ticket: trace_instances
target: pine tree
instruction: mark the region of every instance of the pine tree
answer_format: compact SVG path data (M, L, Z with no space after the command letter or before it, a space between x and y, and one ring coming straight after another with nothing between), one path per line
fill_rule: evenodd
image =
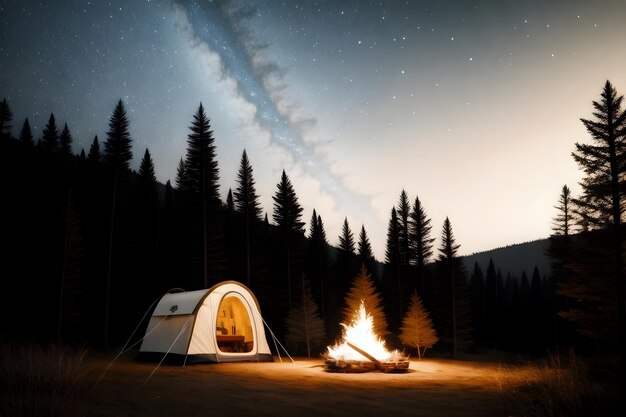
M397 210L398 224L399 260L401 266L408 266L411 260L409 232L409 218L411 209L408 196L405 190L402 190L399 198Z
M33 146L34 144L33 137L31 129L28 118L27 117L24 121L23 126L20 133L20 137L19 139L21 144L28 146Z
M259 198L256 192L255 183L253 176L253 170L249 162L245 149L242 154L240 166L237 178L237 186L234 193L234 200L236 208L243 216L245 232L245 256L247 285L251 288L251 250L252 230L254 226L260 219L260 207Z
M184 167L183 189L190 194L191 210L191 222L190 227L201 242L199 246L201 264L200 268L202 280L200 285L204 288L209 288L209 267L215 272L220 269L221 259L219 253L223 245L219 238L219 221L215 213L216 209L221 205L219 197L219 171L216 159L216 149L214 143L213 133L210 129L210 121L205 112L201 102L194 115L187 141L188 147Z
M562 236L564 240L567 240L571 232L572 222L572 210L571 193L567 185L564 185L557 205L555 207L558 211L556 216L553 220L553 226L552 228L554 236Z
M134 255L138 260L138 271L135 281L128 284L130 292L134 298L147 304L159 294L154 278L159 273L155 262L158 248L159 226L159 200L157 190L157 182L153 160L147 147L139 167L135 189L137 197L137 218L134 223L136 235L137 248Z
M113 113L109 120L109 129L107 132L107 140L104 145L105 152L104 159L105 161L113 171L113 178L109 233L107 271L105 292L104 347L108 348L109 334L110 303L113 261L113 246L115 233L116 217L118 214L118 191L120 180L126 177L129 172L129 163L132 158L131 145L131 138L128 130L129 124L122 101L120 99Z
M185 186L187 182L185 166L185 161L181 158L179 162L179 164L177 168L177 174L175 180L176 189L180 191L181 191L185 190Z
M348 223L347 218L345 218L343 223L341 235L339 237L338 251L335 268L335 291L339 293L339 301L349 288L351 278L357 273L357 268L355 250L355 243L353 234Z
M426 350L435 345L438 341L437 335L428 313L424 307L421 299L415 291L411 298L410 304L406 314L403 319L400 336L400 341L405 345L413 347L417 350L419 360L425 356Z
M117 175L124 175L129 169L129 165L132 158L132 140L129 131L129 123L122 100L119 100L109 121L109 129L107 132L107 139L104 145L104 158L105 162L115 169Z
M94 139L90 147L89 152L87 158L90 162L94 163L98 163L100 160L101 155L100 154L100 148L97 135L95 135Z
M386 251L385 253L386 257L383 282L389 314L392 325L399 324L402 318L403 305L403 287L401 277L401 273L399 239L399 225L396 208L392 208L387 232Z
M310 268L317 284L313 287L315 295L316 292L320 302L321 316L325 320L326 296L325 284L326 278L326 270L328 262L328 243L321 216L318 215L314 209L310 220L309 249L308 253Z
M185 173L188 189L194 193L201 195L203 201L203 205L207 205L211 204L215 206L219 205L219 170L216 158L216 149L209 119L205 113L202 103L200 103L199 107L194 115L187 141L188 146L185 164Z
M425 286L426 276L426 265L429 263L433 253L433 243L435 239L431 237L431 221L427 216L425 210L417 196L410 214L409 227L409 239L411 243L411 249L412 256L415 262L417 273L417 279L416 286L422 297L426 297L426 290Z
M297 198L295 191L291 182L283 169L281 180L277 185L277 189L276 193L273 197L274 204L273 211L273 220L277 225L282 235L286 258L287 285L288 293L288 300L291 304L292 286L292 280L291 278L294 246L304 233L304 224L301 219L303 210Z
M42 145L44 150L53 152L58 150L59 134L56 124L55 119L53 114L51 114L48 122L44 128L42 135Z
M369 262L370 260L374 258L372 250L371 244L367 235L367 234L363 224L359 236L358 248L358 252L359 260L363 263Z
M229 190L227 194L226 202L226 206L229 212L229 213L233 213L234 211L235 206L232 189L230 187Z
M143 183L151 186L156 184L156 178L155 174L154 165L148 148L146 148L143 158L142 158L138 174L139 178Z
M460 245L455 242L450 221L446 218L443 225L441 243L439 249L438 266L439 274L440 302L442 323L439 327L443 341L451 344L453 356L456 357L459 350L466 348L472 343L471 336L469 301L465 273L461 260L458 256Z
M624 210L626 191L626 111L622 109L623 96L619 96L611 83L607 79L600 100L593 102L595 120L580 119L594 140L594 145L576 143L576 151L572 155L586 176L580 184L583 189L582 198L574 200L576 204L588 210L597 227L612 227L613 264L612 268L615 290L618 296L618 311L622 360L622 384L623 394L626 395L626 276L623 271L623 250L621 218Z
M345 299L345 307L343 313L343 323L352 323L358 313L361 302L365 305L366 312L372 316L374 323L374 332L381 337L387 334L387 325L381 297L377 290L373 279L364 266L361 266L360 272L355 278L351 287Z
M13 115L9 105L5 97L1 103L0 101L0 134L2 137L6 136L10 136L11 132L12 125L11 124Z
M365 266L371 273L376 280L378 280L376 277L376 261L374 257L372 249L371 244L364 226L363 224L359 236L358 248L357 257L358 263Z
M300 293L296 303L289 311L286 321L287 332L286 339L288 344L296 347L304 346L308 357L311 358L312 351L319 350L323 347L325 336L324 324L318 313L317 307L311 293L308 281L303 276L301 282L300 289Z
M59 147L60 153L66 157L72 156L72 144L73 140L66 122L62 131L59 138Z
M348 258L353 256L355 248L354 238L348 223L347 218L345 218L342 228L342 233L339 237L339 244L338 248L340 252L339 256Z
M386 253L386 264L394 266L394 269L399 267L399 256L400 258L399 249L399 225L396 210L394 206L391 211L390 221L389 222L387 234Z

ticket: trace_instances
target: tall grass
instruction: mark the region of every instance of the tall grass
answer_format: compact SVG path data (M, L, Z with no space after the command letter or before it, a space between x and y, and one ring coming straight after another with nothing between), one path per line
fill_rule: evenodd
M508 368L506 375L501 382L504 403L511 417L557 417L622 416L622 402L620 398L618 367L609 358L583 359L571 351L567 354L552 354L545 360L538 363L529 362L521 366Z
M55 345L14 345L0 344L0 417L14 417L65 416L70 417L86 415L88 406L93 393L93 384L87 377L86 368L83 360L86 350Z

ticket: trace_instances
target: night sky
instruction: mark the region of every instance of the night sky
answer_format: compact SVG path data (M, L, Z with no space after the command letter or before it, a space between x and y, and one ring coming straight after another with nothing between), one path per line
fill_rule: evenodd
M588 117L606 79L611 80L621 94L626 93L626 1L509 1L259 2L179 1L49 1L1 0L0 95L6 97L14 113L13 134L17 136L24 118L28 117L37 139L52 111L60 124L67 122L74 139L74 151L87 150L95 134L104 141L108 120L118 99L124 100L130 117L136 169L146 147L152 152L159 181L174 180L177 164L185 152L188 128L199 103L203 103L212 122L217 148L222 196L233 186L242 151L247 149L264 210L271 216L273 194L284 168L293 182L308 224L313 208L322 216L331 245L337 243L342 221L347 216L355 236L364 222L378 259L384 259L385 236L390 211L404 187L412 200L418 195L433 222L433 232L438 238L444 218L449 215L462 255L548 236L561 186L567 183L576 195L581 175L570 155L576 141L590 141L579 118Z

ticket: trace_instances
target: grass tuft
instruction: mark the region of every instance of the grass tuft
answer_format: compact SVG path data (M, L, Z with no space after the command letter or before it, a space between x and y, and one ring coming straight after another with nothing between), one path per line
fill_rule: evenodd
M508 368L504 378L500 382L504 404L511 417L557 417L622 416L618 376L615 371L618 367L605 358L601 361L590 359L581 359L571 350L568 354L550 354L547 359L538 363L528 362L522 366Z
M47 345L43 346L34 344L18 345L0 344L0 417L36 417L43 416L54 417L58 416L69 417L86 415L89 403L93 396L93 384L87 377L86 367L83 360L86 350L59 345Z

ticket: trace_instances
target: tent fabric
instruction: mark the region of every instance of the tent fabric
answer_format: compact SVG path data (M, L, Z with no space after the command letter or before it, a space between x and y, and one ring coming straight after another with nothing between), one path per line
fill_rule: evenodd
M163 296L157 305L148 324L139 352L138 359L162 359L165 354L168 361L181 361L185 363L249 361L269 361L273 360L266 338L259 306L257 300L247 287L237 281L224 281L209 289L186 292L169 293Z

